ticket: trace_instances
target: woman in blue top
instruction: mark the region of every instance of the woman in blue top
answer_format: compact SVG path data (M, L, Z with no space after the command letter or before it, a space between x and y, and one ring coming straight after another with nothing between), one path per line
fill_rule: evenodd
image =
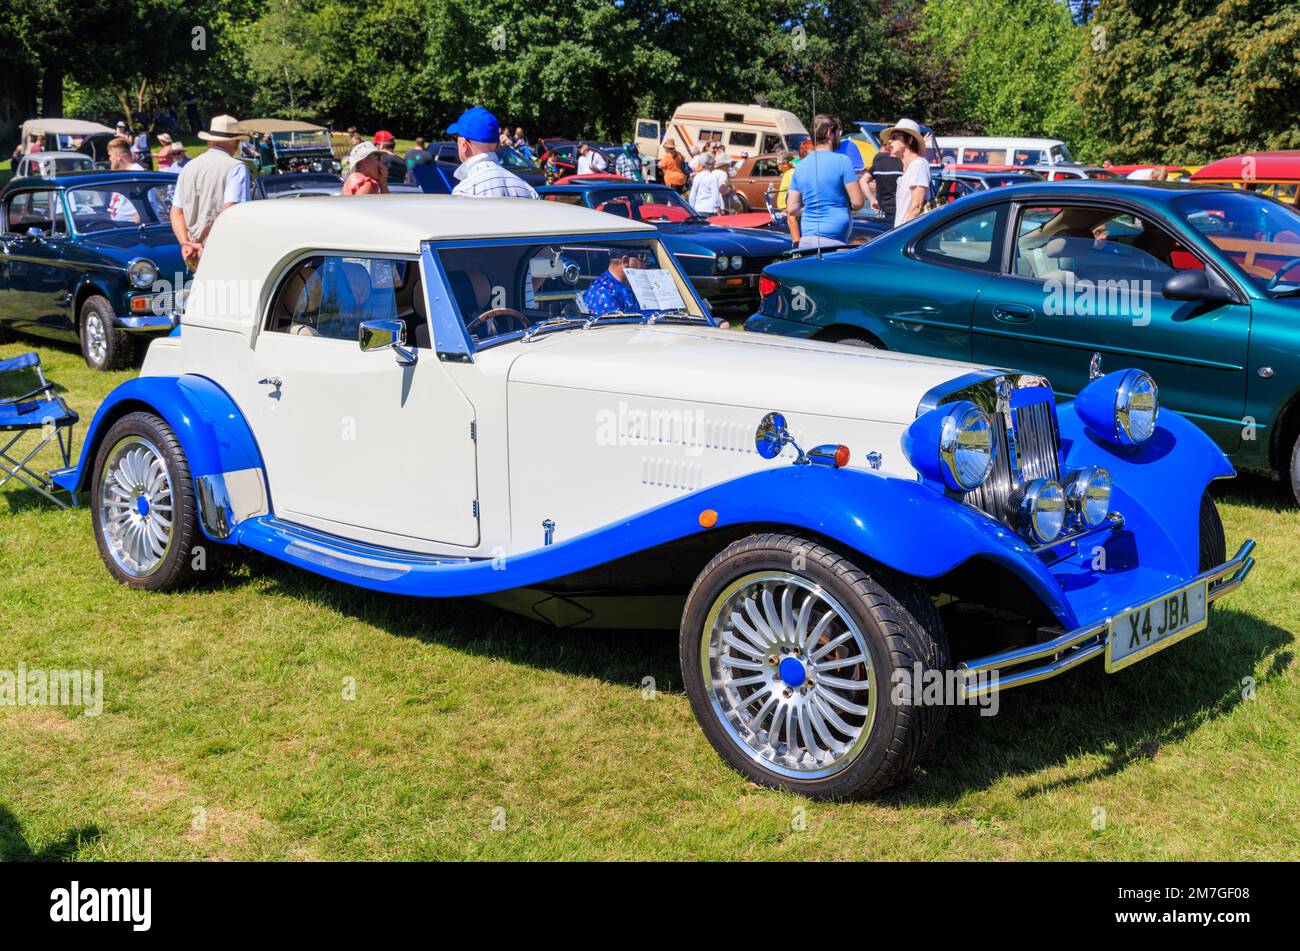
M837 152L841 137L841 126L838 119L827 114L814 117L813 132L814 150L797 164L790 185L787 200L787 213L792 240L799 248L840 247L847 244L851 231L852 212L863 207L865 198L852 161L848 156Z

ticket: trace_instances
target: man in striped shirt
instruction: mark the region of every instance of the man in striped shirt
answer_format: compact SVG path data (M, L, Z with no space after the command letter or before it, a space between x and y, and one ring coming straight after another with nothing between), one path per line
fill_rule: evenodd
M495 116L484 108L475 107L468 110L447 130L449 134L457 136L458 156L462 162L454 174L459 183L452 189L455 195L477 197L509 197L538 199L538 195L529 184L501 165L496 155L500 134L498 122Z

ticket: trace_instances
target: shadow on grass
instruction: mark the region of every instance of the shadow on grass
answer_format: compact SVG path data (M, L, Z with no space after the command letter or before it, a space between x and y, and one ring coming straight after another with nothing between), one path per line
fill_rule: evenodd
M1216 500L1257 509L1280 511L1294 510L1297 506L1297 501L1288 483L1284 480L1275 481L1265 476L1243 473L1232 479L1212 482L1212 491Z
M91 825L67 832L62 839L47 845L38 851L33 850L15 816L4 806L0 804L0 862L30 862L43 861L48 862L73 860L83 848L100 838L102 832L98 827Z
M1281 649L1295 640L1292 633L1237 609L1213 609L1209 628L1139 664L1110 676L1098 660L1055 679L1010 691L1000 697L997 715L982 717L975 707L956 708L922 772L887 795L886 801L914 805L947 805L969 790L985 788L1010 776L1030 776L1065 764L1071 757L1086 756L1097 760L1070 774L1028 784L1016 794L1024 800L1120 773L1132 763L1157 758L1165 746L1179 743L1202 726L1229 713L1255 690L1263 690L1295 661L1291 650ZM1258 663L1272 655L1268 668L1257 678Z

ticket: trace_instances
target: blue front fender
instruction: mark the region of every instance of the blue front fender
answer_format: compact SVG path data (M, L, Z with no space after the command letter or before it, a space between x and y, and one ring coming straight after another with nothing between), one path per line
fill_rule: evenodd
M95 456L106 432L120 418L134 411L148 411L162 417L176 434L184 451L192 476L196 479L205 476L263 467L261 455L251 431L242 413L228 394L219 386L205 377L187 374L179 377L141 377L126 381L114 389L99 407L89 426L77 466L55 474L56 484L70 491L81 491L88 487Z

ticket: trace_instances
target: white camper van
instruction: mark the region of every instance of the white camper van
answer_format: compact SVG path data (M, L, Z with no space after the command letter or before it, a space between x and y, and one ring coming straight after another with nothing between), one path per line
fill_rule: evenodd
M808 130L793 112L752 104L689 102L679 106L667 124L651 119L637 119L635 142L642 159L652 169L660 157L664 139L674 140L678 150L689 157L697 154L705 143L721 141L731 160L788 149L797 152L801 142L809 137Z
M942 160L952 159L957 165L1006 165L1022 166L1074 164L1067 147L1061 140L1019 137L957 136L938 136L937 143Z

